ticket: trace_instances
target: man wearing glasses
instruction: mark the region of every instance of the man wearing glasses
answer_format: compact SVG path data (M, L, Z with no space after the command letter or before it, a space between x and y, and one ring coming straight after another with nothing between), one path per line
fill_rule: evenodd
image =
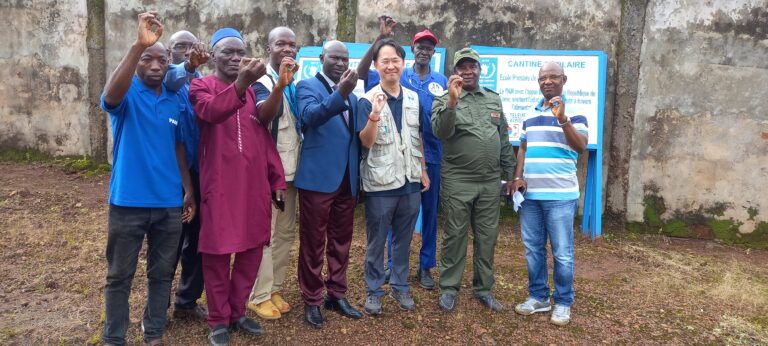
M546 243L549 237L554 261L554 281L555 291L553 295L555 306L549 322L558 325L567 325L570 320L570 307L573 301L574 247L573 221L578 204L579 190L576 169L578 155L586 149L588 138L587 119L581 115L566 115L566 98L561 95L567 79L561 66L553 62L547 62L540 68L538 82L543 98L535 108L535 112L523 121L518 158L518 164L514 180L514 189L525 191L525 200L521 206L520 217L529 281L529 298L514 308L517 313L526 315L553 310L549 301L549 296Z

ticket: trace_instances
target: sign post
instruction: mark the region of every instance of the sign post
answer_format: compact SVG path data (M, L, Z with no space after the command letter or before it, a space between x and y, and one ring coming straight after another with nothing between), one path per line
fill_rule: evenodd
M600 51L573 51L539 50L479 46L471 46L480 56L482 69L480 79L480 85L495 90L500 94L505 115L509 125L509 137L514 146L518 146L523 121L542 97L538 85L538 71L544 62L557 62L562 66L568 78L563 90L563 95L569 100L568 113L586 116L589 130L587 174L582 225L582 232L593 239L602 235L601 223L602 205L602 166L603 126L607 64L607 55Z

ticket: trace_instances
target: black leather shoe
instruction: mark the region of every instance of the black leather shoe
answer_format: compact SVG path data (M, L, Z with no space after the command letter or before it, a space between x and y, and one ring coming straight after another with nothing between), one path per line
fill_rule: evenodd
M212 329L211 328L208 338L209 342L211 346L228 346L229 344L230 337L228 329L225 325L218 325Z
M346 298L337 300L326 297L324 304L326 309L332 310L337 312L343 316L354 319L358 319L362 318L363 314L350 305Z
M240 330L248 334L255 336L259 336L263 334L264 330L259 323L252 319L245 316L243 316L230 326L235 330Z
M451 311L454 309L455 305L456 294L446 293L442 293L444 294L441 294L438 301L438 305L441 310L446 311Z
M304 310L304 320L314 328L322 328L323 324L323 317L319 306L313 305L306 305L305 303Z
M418 273L418 278L420 287L425 288L423 289L431 290L435 289L435 282L433 278L429 269L425 269L419 268Z

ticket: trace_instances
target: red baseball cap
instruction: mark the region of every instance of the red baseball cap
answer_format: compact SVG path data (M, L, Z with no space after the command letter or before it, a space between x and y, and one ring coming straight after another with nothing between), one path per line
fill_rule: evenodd
M436 45L438 44L438 40L436 36L428 29L424 29L423 31L418 33L414 35L412 42L412 44L414 44L418 41L423 39L427 39L431 41Z

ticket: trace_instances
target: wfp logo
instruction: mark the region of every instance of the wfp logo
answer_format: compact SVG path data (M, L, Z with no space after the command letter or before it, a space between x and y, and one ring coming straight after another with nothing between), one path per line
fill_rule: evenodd
M313 78L321 69L321 63L318 58L318 60L304 60L302 66L302 71L301 78L302 80L307 79Z
M480 79L479 83L481 86L489 88L495 90L497 85L497 75L498 57L481 57L480 61L481 69Z

